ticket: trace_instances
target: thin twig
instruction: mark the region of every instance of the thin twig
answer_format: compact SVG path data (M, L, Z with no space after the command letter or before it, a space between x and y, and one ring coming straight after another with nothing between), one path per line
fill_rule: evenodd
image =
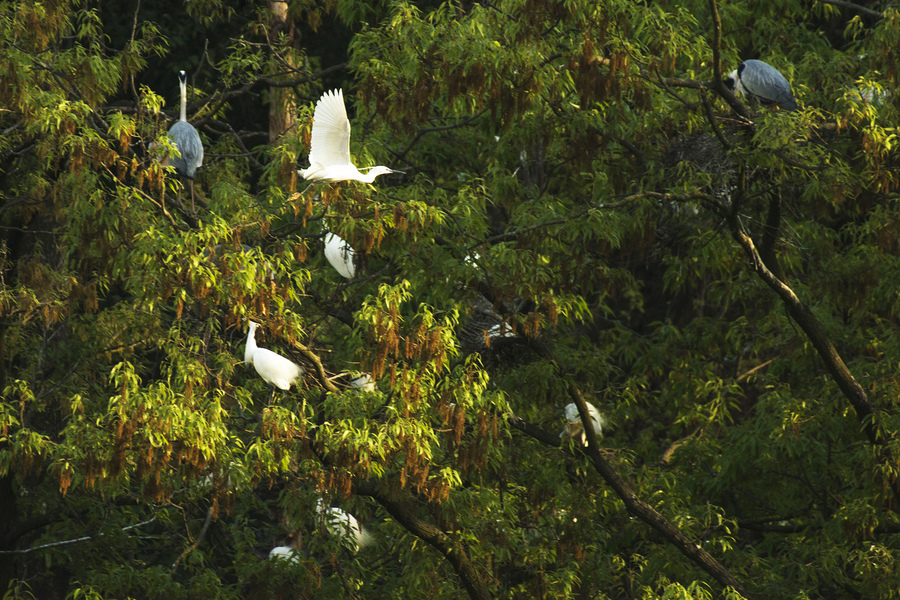
M56 547L91 540L96 536L84 536L79 538L49 543L27 549L21 550L0 551L0 555L5 554L24 554L52 547ZM125 531L139 527L153 522L156 518L156 515L150 519L136 524L124 527L120 530ZM103 536L105 534L99 534L95 537Z
M195 550L202 542L211 524L213 517L213 507L211 506L208 511L206 519L202 528L199 534L191 545L183 551L179 557L173 563L170 573L174 575L176 569L178 565L187 555Z

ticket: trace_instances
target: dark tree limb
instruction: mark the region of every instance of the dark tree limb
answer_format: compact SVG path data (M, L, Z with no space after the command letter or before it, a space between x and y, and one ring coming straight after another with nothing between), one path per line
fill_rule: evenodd
M383 506L395 521L440 552L453 566L469 596L473 600L489 600L491 596L484 575L469 558L462 544L456 542L437 527L415 516L409 506L405 503L394 501L376 489L374 485L366 483L359 486L357 492L371 497Z
M861 14L867 16L878 18L880 19L884 17L884 13L877 11L849 2L842 0L819 0L820 2L844 8Z
M768 212L765 225L763 229L762 242L760 250L760 255L765 264L768 268L779 280L785 280L784 274L777 259L775 247L780 236L781 210L781 198L777 190L772 192L769 202Z
M878 421L873 407L864 389L857 381L838 352L836 348L809 307L799 299L792 289L773 273L761 255L752 239L744 230L736 213L732 212L728 217L728 223L732 236L747 254L751 267L756 273L781 299L791 317L800 327L808 337L817 351L826 368L856 412L868 440L874 446L883 448L890 460L890 450L884 445L887 441L884 431ZM900 480L895 478L890 483L894 499L900 503ZM770 262L775 257L767 257ZM767 227L772 224L767 221Z
M581 392L575 386L569 386L569 392L579 411L588 441L587 453L596 470L624 503L629 513L635 516L658 532L688 558L704 570L723 586L732 588L744 597L749 598L741 583L720 563L697 543L690 540L676 527L648 504L638 497L623 478L616 472L599 451L598 439L592 425L587 405Z

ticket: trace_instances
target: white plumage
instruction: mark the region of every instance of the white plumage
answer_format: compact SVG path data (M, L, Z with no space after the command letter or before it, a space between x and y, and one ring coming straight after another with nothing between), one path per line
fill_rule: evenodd
M292 564L299 564L300 560L300 553L290 546L280 546L272 549L269 554L269 559L279 561L283 561Z
M365 174L361 173L351 161L349 148L350 134L350 123L347 116L342 90L338 89L323 94L317 103L314 114L309 158L310 168L299 170L300 175L306 180L330 182L353 180L371 184L377 176L394 172L386 166L374 166Z
M351 279L355 276L354 250L348 243L338 236L332 233L328 233L325 238L325 255L330 264L338 271L340 275L347 279Z
M317 502L317 510L329 533L341 540L341 544L352 553L356 553L361 548L369 544L372 540L354 516L336 507L327 506L320 497Z
M273 386L272 395L275 387L285 391L301 377L304 371L301 367L288 359L272 351L256 346L255 333L258 323L250 321L245 350L244 363L248 367L252 364L258 374L269 384Z
M375 391L376 387L371 375L365 373L349 381L351 387L365 391Z
M586 433L585 433L577 405L573 402L565 406L565 416L567 423L563 430L560 434L560 438L574 438L578 436L584 446L588 445ZM602 428L604 420L599 410L592 403L587 403L588 409L594 430L598 438L602 437Z

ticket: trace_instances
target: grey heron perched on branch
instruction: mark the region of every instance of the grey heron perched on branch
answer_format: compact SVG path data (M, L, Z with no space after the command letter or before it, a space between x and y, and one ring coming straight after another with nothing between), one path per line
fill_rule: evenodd
M345 107L342 90L338 89L323 94L318 101L314 112L310 151L309 155L310 167L297 171L305 180L316 181L333 182L353 180L371 184L377 176L396 172L385 166L376 166L369 169L367 173L362 173L351 161L349 148L350 132L350 124Z
M741 94L762 104L775 104L784 109L791 111L797 110L798 106L792 94L790 84L778 70L764 62L758 60L750 59L740 64L729 76L725 81L726 86L737 94Z
M203 146L199 134L194 126L186 121L187 93L186 74L183 69L179 74L180 96L180 119L169 130L168 135L177 149L180 156L171 157L169 162L175 169L177 174L189 180L190 184L192 203L192 210L194 206L194 193L193 182L197 169L202 166L204 154Z

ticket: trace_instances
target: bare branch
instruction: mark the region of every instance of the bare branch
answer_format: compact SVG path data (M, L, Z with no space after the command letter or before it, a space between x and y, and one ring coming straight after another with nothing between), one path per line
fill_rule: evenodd
M793 290L773 273L761 256L753 240L744 230L736 213L732 211L728 217L729 228L733 237L747 254L751 267L757 274L781 299L791 317L805 333L817 351L826 368L854 409L870 443L874 446L881 447L892 463L890 449L884 444L891 439L886 435L864 388L858 383L810 308L800 300ZM895 478L890 483L894 497L900 502L900 479Z
M320 383L329 391L335 393L340 393L340 389L335 386L330 380L327 375L321 360L311 349L299 342L292 342L292 346L301 354L311 362L313 363Z
M40 550L55 547L91 540L95 538L95 536L83 536L83 537L67 540L53 542L22 550L0 551L0 555L7 555L14 554L21 555ZM146 525L154 521L156 518L155 516L150 519L136 524L124 527L120 530L125 531Z

